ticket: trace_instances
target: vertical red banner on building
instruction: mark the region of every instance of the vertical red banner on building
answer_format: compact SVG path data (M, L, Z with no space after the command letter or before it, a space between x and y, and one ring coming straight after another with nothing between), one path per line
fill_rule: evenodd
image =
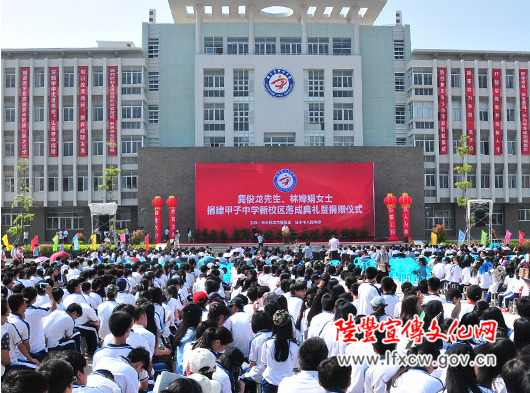
M476 138L475 131L474 106L474 99L473 76L473 68L465 68L465 83L466 105L466 116L467 134L468 138L467 143L470 150L470 154L474 155L475 153Z
M21 103L20 106L20 158L29 158L29 124L28 120L29 98L29 91L30 69L29 67L21 67L20 71L21 73L20 96Z
M117 156L117 78L118 66L109 66L108 69L108 155L113 156Z
M58 108L58 85L59 67L50 67L49 70L49 153L48 153L50 157L57 157L58 151L58 144L57 140L58 136L58 118L57 114Z
M530 137L529 133L528 112L528 89L527 85L528 79L528 75L527 70L519 70L520 92L521 133L521 153L525 155L530 154Z
M440 142L439 150L439 154L448 154L447 139L447 75L446 68L438 68L439 104L439 144Z
M88 88L88 66L78 66L79 76L79 94L78 109L79 113L78 130L78 154L81 158L87 156L87 110Z
M494 132L494 155L502 155L502 139L501 116L501 69L492 69L493 95L493 110Z

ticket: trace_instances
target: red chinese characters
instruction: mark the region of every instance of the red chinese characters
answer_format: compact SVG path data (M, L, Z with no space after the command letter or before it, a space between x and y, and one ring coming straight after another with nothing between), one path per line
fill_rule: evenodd
M178 200L173 196L171 196L166 200L166 204L169 208L170 230L170 238L174 240L174 234L176 231L176 208L178 204Z
M58 153L58 118L57 114L58 108L58 83L59 67L50 67L49 70L49 151L48 153L50 157L57 157Z
M402 208L402 213L403 237L410 237L410 206L412 202L412 197L409 196L408 193L403 193L401 197L399 198L399 202Z
M384 199L384 203L387 207L388 212L389 230L389 236L388 241L395 241L399 240L397 236L396 218L395 207L397 202L397 198L391 193L388 193Z
M79 66L78 70L79 74L79 95L78 110L79 114L78 131L78 154L81 158L87 156L87 110L88 88L88 66Z
M21 67L20 71L21 75L20 94L20 155L21 158L29 158L29 124L28 119L29 93L29 89L30 67Z
M439 67L438 70L438 78L439 110L439 154L448 154L447 137L447 72L446 68Z
M521 154L526 155L530 154L530 137L529 133L528 112L528 89L527 85L528 79L528 71L520 69L519 72L520 96L520 107L521 129Z
M476 142L475 131L474 106L473 68L465 68L465 84L466 106L466 118L467 134L468 138L467 143L470 149L470 154L474 155Z
M162 216L161 214L161 210L164 204L163 200L160 196L156 196L152 201L152 205L155 209L154 219L155 221L155 243L160 243L162 240L161 233L162 235L162 225L161 221Z
M493 108L494 142L494 155L502 155L502 140L501 117L501 69L492 69L493 95Z
M108 154L111 156L117 156L117 78L118 66L109 66L108 69Z

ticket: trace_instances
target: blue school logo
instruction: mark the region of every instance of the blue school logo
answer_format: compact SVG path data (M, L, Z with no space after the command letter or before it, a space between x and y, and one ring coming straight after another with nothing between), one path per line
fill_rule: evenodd
M274 69L269 72L264 79L264 85L265 89L272 97L279 98L283 98L289 95L292 91L294 87L294 80L292 74L287 71L283 69Z
M295 188L297 182L295 174L291 170L287 169L282 169L276 173L274 177L274 184L277 189L282 192L289 192Z

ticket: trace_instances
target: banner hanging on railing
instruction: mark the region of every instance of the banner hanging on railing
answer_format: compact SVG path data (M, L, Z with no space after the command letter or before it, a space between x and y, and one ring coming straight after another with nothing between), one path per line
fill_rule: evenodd
M502 138L501 115L501 69L492 69L493 93L493 114L494 136L494 155L502 155Z
M448 154L447 137L447 79L446 68L439 67L438 70L438 84L439 88L438 92L439 98L439 154L443 155Z

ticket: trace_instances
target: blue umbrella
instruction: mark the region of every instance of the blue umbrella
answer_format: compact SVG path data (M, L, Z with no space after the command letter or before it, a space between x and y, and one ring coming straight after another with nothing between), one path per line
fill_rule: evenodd
M492 243L487 247L492 248L501 248L501 244L499 243Z
M206 256L202 258L198 261L197 268L200 268L202 265L207 264L214 261L215 259L213 257L209 256Z

